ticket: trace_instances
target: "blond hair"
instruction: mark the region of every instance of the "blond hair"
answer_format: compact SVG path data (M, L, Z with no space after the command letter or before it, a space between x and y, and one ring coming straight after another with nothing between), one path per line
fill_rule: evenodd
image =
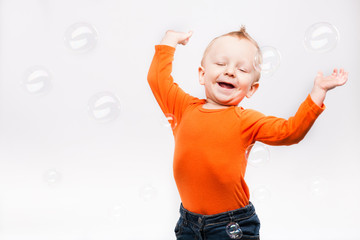
M257 49L258 52L256 57L254 60L256 65L259 66L262 64L262 56L261 51L258 44L246 31L246 28L243 24L238 31L234 31L224 34L213 39L208 45L205 50L201 61L201 65L203 66L205 56L206 56L209 51L209 50L215 41L217 39L221 37L228 36L235 37L239 39L246 39L252 43L254 44ZM260 78L260 73L259 71L255 71L257 72L254 83L255 82L258 82Z

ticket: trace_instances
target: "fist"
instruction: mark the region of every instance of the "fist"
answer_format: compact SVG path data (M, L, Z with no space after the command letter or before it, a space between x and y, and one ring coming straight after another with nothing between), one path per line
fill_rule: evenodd
M193 32L192 31L186 32L188 33L182 32L177 32L172 30L168 30L163 38L161 42L161 44L176 47L177 43L178 44L186 45L191 37Z

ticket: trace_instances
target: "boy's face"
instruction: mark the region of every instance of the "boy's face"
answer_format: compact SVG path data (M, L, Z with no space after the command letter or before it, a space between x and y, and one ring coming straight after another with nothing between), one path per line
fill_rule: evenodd
M199 78L200 84L205 86L207 102L214 107L223 107L235 105L236 106L240 103L245 96L249 98L257 90L259 83L254 83L256 72L253 66L253 62L257 49L255 45L246 39L240 39L230 36L224 36L215 40L205 56L203 63L203 66L199 67Z

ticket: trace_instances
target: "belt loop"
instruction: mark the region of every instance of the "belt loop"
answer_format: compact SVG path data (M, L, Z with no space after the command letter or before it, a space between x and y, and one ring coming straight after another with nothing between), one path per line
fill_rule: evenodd
M184 225L187 226L187 211L184 211Z
M231 212L233 211L229 212L230 220L230 222L233 222L233 217L234 219L233 214L233 212Z

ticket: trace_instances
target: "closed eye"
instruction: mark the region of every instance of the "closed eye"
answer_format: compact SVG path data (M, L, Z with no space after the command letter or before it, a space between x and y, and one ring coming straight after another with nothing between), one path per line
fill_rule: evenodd
M221 66L225 66L225 63L219 62L217 63L216 64L216 65Z

